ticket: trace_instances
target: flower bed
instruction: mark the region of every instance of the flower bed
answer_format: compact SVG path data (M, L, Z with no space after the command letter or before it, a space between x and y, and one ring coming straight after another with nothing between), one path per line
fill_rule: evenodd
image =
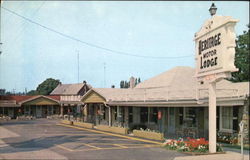
M238 142L238 135L234 133L235 134L231 133L221 132L217 132L217 141L220 142L224 143L237 144Z
M200 155L201 154L208 154L209 149L208 140L207 142L204 138L196 139L192 139L188 137L186 141L182 140L184 139L174 140L170 139L165 141L164 144L164 146L168 149L172 150L176 150L180 152L191 153ZM217 152L218 152L222 153L223 151L220 145L217 145Z

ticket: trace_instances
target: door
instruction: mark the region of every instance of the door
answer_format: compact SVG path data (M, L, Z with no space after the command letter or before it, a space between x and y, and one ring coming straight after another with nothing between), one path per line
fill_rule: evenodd
M41 118L42 116L42 110L41 106L36 106L36 116L37 118Z
M175 108L171 107L170 107L168 111L169 111L168 113L169 117L168 115L169 118L168 125L168 130L170 134L175 134Z
M9 108L8 111L8 116L12 118L14 118L14 109L13 108Z

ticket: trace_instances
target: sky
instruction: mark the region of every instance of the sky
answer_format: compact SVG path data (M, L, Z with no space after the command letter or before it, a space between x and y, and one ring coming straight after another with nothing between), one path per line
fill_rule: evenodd
M10 1L4 1L2 4L1 17L1 31L2 53L0 56L0 88L4 88L8 91L23 92L26 88L28 91L34 89L47 78L59 79L63 84L74 83L80 83L85 80L94 87L101 88L106 87L108 88L114 85L118 88L121 80L129 80L130 76L139 77L143 81L177 66L186 66L195 67L195 51L194 34L199 31L204 22L211 17L208 10L210 8L212 1L124 1ZM239 20L235 28L236 35L242 34L249 22L249 2L245 1L214 1L217 8L217 15L230 16ZM78 52L79 54L79 81L78 78Z

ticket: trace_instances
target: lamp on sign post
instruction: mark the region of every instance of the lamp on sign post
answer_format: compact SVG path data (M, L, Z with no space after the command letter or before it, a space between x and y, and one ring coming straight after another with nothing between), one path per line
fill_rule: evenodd
M215 15L217 10L217 9L214 3L213 2L209 10L211 16Z

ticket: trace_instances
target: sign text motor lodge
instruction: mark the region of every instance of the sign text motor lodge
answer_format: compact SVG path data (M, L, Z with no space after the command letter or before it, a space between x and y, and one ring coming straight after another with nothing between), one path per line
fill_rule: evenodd
M199 50L198 52L200 56L200 69L212 67L217 65L218 63L217 50L213 48L221 44L221 33L219 33L204 40L200 40L199 43Z

